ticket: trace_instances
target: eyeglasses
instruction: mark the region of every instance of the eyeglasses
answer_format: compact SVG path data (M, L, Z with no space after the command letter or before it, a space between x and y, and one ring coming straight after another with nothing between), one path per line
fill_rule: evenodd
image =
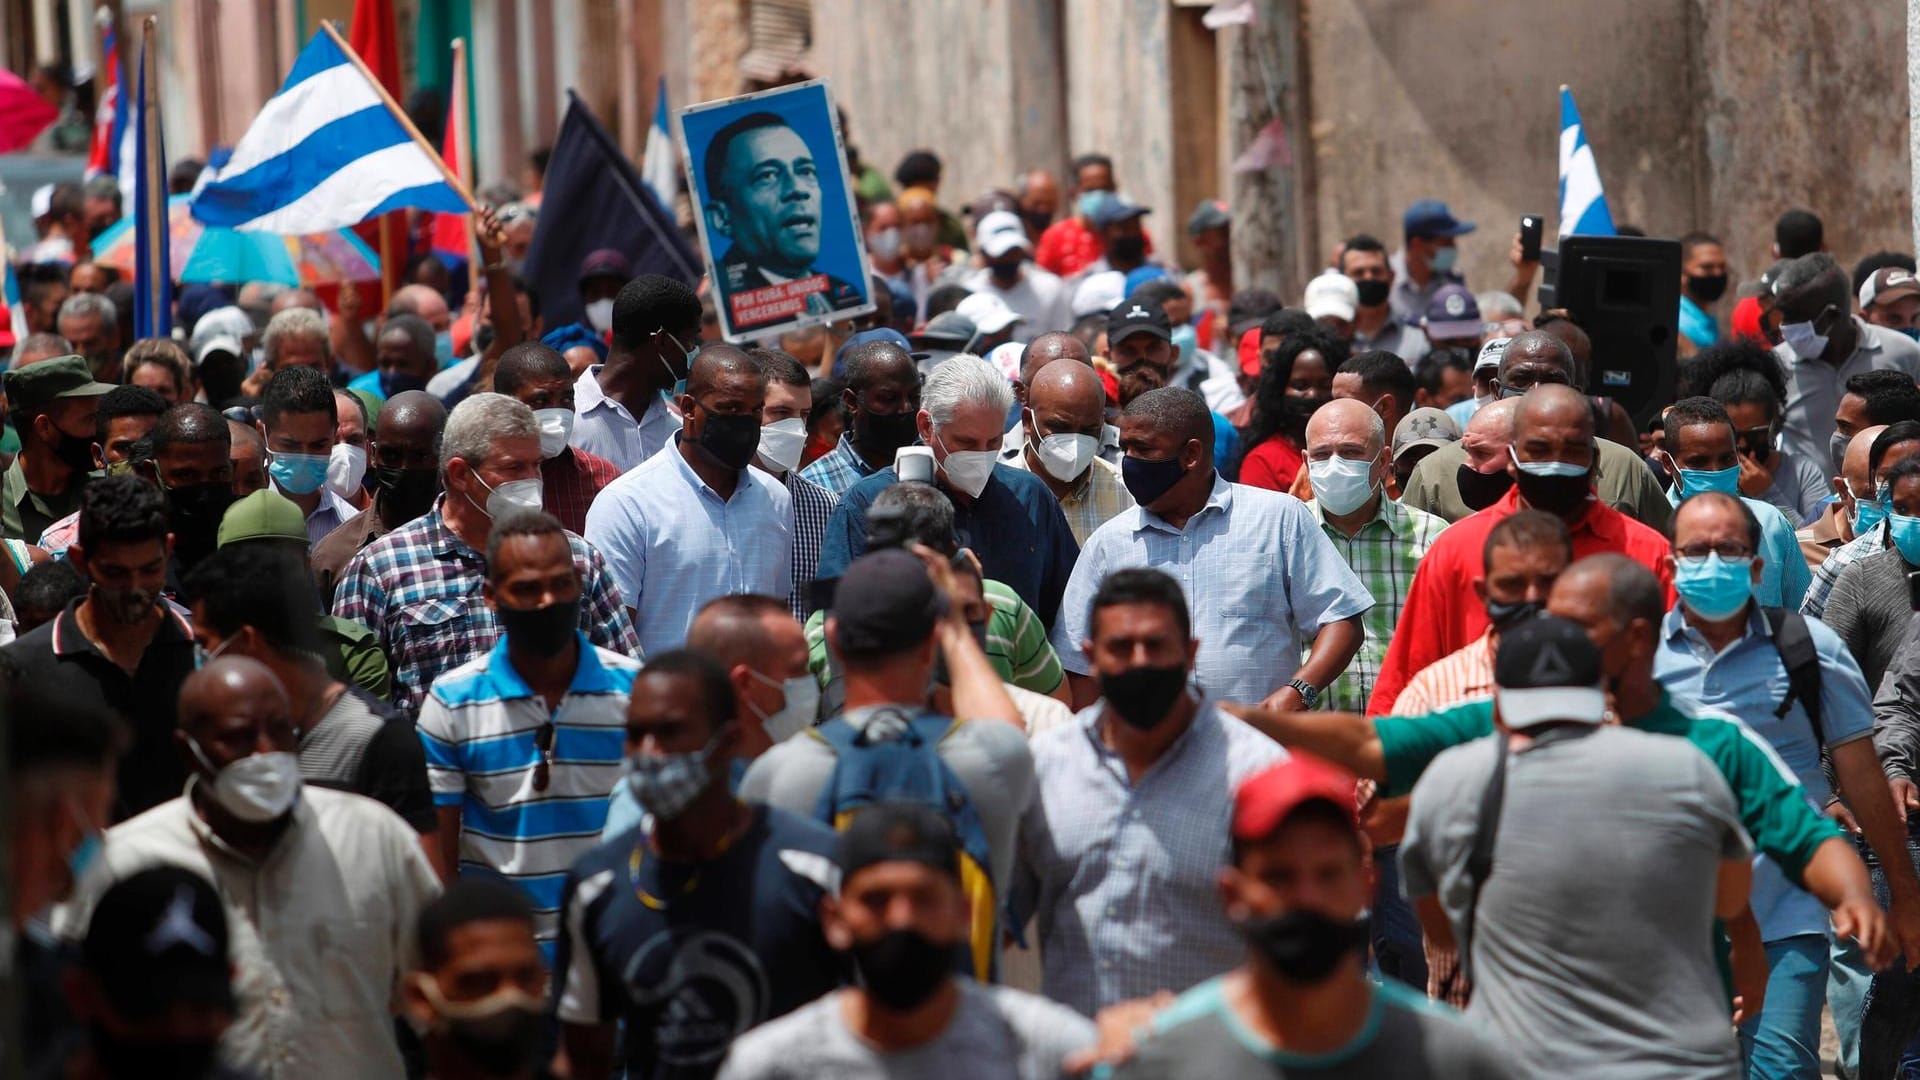
M554 724L549 719L535 734L535 744L541 755L540 759L536 764L533 776L533 787L536 792L546 792L550 782L550 772L554 756L553 751L556 733Z
M1690 560L1703 560L1712 554L1717 554L1725 561L1739 561L1750 560L1753 556L1752 550L1744 544L1738 542L1731 541L1715 545L1691 544L1675 549L1674 553L1677 559Z

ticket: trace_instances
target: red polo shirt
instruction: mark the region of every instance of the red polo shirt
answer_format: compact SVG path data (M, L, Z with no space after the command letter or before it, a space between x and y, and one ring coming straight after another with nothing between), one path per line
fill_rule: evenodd
M1484 606L1471 586L1484 578L1484 544L1494 525L1522 509L1516 487L1495 504L1458 521L1441 532L1417 568L1367 708L1368 715L1389 715L1399 694L1416 672L1472 642L1490 626ZM1595 499L1589 499L1586 514L1570 526L1574 559L1604 552L1620 552L1658 574L1670 608L1675 600L1671 571L1662 564L1671 547L1659 532Z

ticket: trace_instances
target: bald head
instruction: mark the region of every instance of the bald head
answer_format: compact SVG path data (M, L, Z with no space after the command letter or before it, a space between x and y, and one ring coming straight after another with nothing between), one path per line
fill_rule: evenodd
M1309 419L1306 429L1307 454L1317 459L1325 453L1355 460L1377 458L1384 448L1386 435L1383 419L1372 408L1356 399L1334 399L1317 409Z
M1666 613L1665 590L1653 572L1642 564L1618 552L1601 552L1575 561L1558 575L1548 601L1549 613L1571 619L1593 629L1594 616L1604 613L1615 626L1642 620L1649 628L1658 626Z
M448 329L451 322L451 315L444 297L429 285L411 284L402 287L394 293L389 306L389 314L408 314L417 316L425 321L437 332Z
M1573 385L1576 381L1577 372L1572 354L1567 345L1552 333L1540 330L1525 332L1512 338L1500 361L1496 378L1501 393L1524 392L1537 385L1552 383Z
M1517 447L1542 429L1578 431L1584 441L1591 442L1595 435L1593 412L1586 398L1570 386L1551 383L1538 385L1517 400L1513 421L1513 442Z
M1051 331L1037 336L1025 347L1021 357L1021 381L1030 388L1039 371L1054 360L1065 358L1078 360L1081 364L1092 367L1092 356L1086 345L1079 337L1064 331Z
M1842 464L1842 475L1851 487L1856 498L1874 498L1876 489L1870 474L1870 454L1873 443L1886 429L1886 425L1878 425L1858 430L1847 445Z
M1095 370L1088 364L1066 364L1046 367L1037 372L1028 388L1029 404L1038 411L1043 409L1065 411L1088 416L1096 426L1104 415L1105 397L1104 388Z
M264 722L287 720L291 712L289 699L283 687L267 667L252 658L221 656L210 661L203 667L188 674L179 691L178 722L182 731L204 745L207 733L225 728L243 718Z
M744 350L729 344L715 343L703 346L695 357L688 374L687 393L696 398L702 398L724 383L730 383L743 378L756 384L764 394L765 378L758 366Z
M1495 438L1504 443L1510 439L1516 412L1520 402L1519 398L1495 400L1475 411L1470 418L1463 434L1463 438Z
M302 308L324 314L324 306L316 294L306 289L290 289L281 293L273 299L269 306L270 316L295 308Z

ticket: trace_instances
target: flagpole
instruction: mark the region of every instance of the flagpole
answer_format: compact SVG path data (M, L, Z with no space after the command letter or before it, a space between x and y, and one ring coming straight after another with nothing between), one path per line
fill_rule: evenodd
M148 224L146 240L149 271L147 309L151 316L151 326L145 331L158 335L169 320L167 293L171 277L169 244L170 228L167 207L167 189L163 179L158 183L152 174L161 153L160 122L155 86L157 79L146 67L153 55L156 17L148 14L142 21L142 49L138 74L141 105L140 160L136 165L147 173L136 182Z
M452 65L451 92L449 96L458 168L462 180L471 188L474 166L467 73L467 42L463 37L452 40ZM480 287L481 274L475 213L466 214L465 227L469 285L469 294Z
M479 208L468 186L451 170L431 143L424 138L416 126L331 22L321 21L320 27L340 49L376 92L387 110L437 167L445 180L468 206L471 212L478 212Z

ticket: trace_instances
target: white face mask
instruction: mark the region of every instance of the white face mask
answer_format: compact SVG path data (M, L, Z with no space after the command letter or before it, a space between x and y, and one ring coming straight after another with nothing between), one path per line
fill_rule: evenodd
M562 408L549 408L534 411L540 427L540 442L542 459L551 459L558 456L568 445L575 421L574 410Z
M1805 360L1816 360L1824 353L1829 340L1828 335L1815 333L1813 322L1783 323L1779 326L1782 337L1798 358Z
M336 443L331 449L326 473L325 486L340 498L350 498L361 489L362 482L367 471L368 461L364 448L344 443Z
M1308 462L1310 486L1323 511L1336 515L1346 515L1359 509L1372 497L1376 488L1372 475L1374 461L1347 459L1335 456L1322 461Z
M1047 436L1041 439L1035 448L1036 457L1049 474L1063 482L1071 482L1081 477L1090 466L1099 449L1099 438L1079 433L1062 433Z
M585 308L585 316L589 325L597 332L603 333L610 329L613 312L614 302L610 297L587 304Z
M944 442L935 437L946 457L938 465L952 487L974 498L980 495L991 477L993 468L998 458L998 451L952 451L945 449Z
M806 423L803 418L795 417L762 426L758 453L765 463L779 473L789 472L798 465L807 440Z
M759 717L770 740L779 743L813 726L816 720L820 696L820 687L810 673L804 673L779 683L759 672L748 669L751 675L766 686L781 686L785 700L783 706L771 715L763 713L749 701L749 706Z
M901 238L899 228L889 227L875 232L868 237L868 246L872 253L884 258L891 258L899 253Z
M257 753L234 761L216 772L209 789L212 799L229 813L244 822L262 824L276 820L291 810L298 798L302 784L297 755L292 752ZM214 768L196 741L189 738L189 745L197 759L211 772Z
M473 478L489 492L483 511L491 518L497 521L517 510L541 510L543 502L543 490L541 478L535 477L502 483L497 488L489 485L475 473Z

